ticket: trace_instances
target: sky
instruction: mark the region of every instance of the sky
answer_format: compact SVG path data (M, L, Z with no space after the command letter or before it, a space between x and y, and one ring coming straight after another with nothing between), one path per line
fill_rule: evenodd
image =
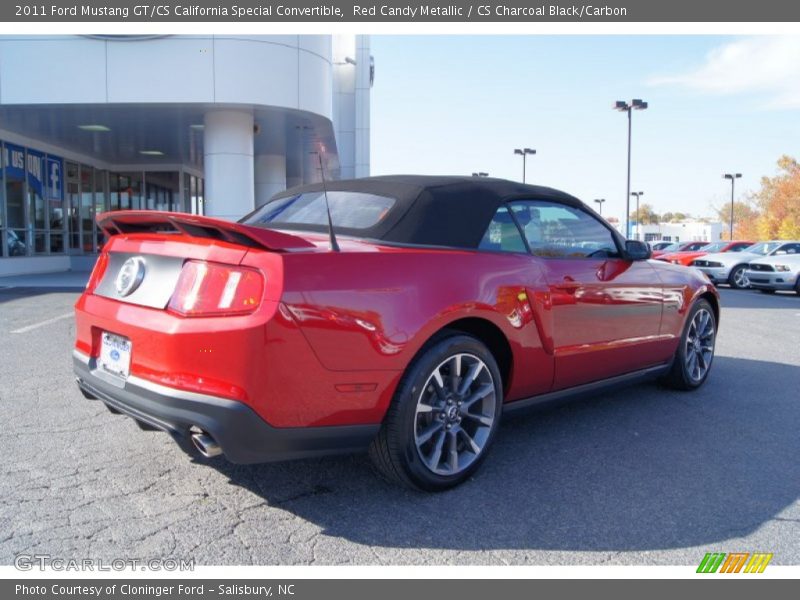
M640 98L650 103L647 110L633 113L632 191L644 191L641 202L651 204L656 212L683 212L698 216L712 216L716 207L730 202L730 182L721 178L724 172L742 172L736 184L736 199L758 189L761 177L775 175L777 159L784 153L800 158L800 37L665 36L374 36L370 37L376 68L371 104L371 170L374 175L398 173L468 175L481 170L495 177L522 180L522 158L513 154L513 148L531 147L538 153L527 159L527 182L563 189L592 205L595 198L604 198L603 215L625 218L627 125L625 114L612 110L613 101Z

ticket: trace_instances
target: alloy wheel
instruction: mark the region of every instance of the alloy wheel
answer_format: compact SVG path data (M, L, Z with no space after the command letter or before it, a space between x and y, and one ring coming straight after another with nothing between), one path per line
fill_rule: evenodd
M695 314L689 327L685 343L685 364L688 375L695 382L701 381L706 375L710 367L714 352L715 336L714 318L706 308L700 308Z
M751 285L745 271L745 268L738 268L734 273L734 281L737 287L742 288L747 288Z
M489 368L479 357L466 353L460 353L447 358L434 369L422 389L417 401L414 425L414 437L418 455L427 468L435 474L449 476L457 474L470 466L481 454L489 439L496 417L495 383Z

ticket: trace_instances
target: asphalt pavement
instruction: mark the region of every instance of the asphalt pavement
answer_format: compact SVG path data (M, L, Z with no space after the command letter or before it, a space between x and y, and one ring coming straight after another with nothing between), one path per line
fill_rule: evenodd
M74 385L70 352L75 329L70 313L78 291L63 287L4 287L0 281L0 409L1 421L0 564L12 564L18 554L45 554L66 559L162 558L191 559L206 565L247 564L636 564L697 565L706 552L774 552L773 564L800 564L800 296L722 289L723 309L715 363L706 386L696 393L677 393L650 383L505 420L497 442L479 473L462 487L431 496L395 488L376 477L366 456L348 456L253 466L233 466L221 459L205 462L191 460L163 433L141 431L131 419L109 413L100 402L85 400Z

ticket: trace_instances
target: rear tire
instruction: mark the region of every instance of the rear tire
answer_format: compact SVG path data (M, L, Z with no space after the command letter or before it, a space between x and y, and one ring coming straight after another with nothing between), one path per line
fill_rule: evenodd
M735 266L729 275L728 282L731 288L736 289L744 289L749 288L749 282L745 274L746 267L748 266L743 264Z
M699 299L692 307L687 317L678 348L675 354L670 372L660 381L664 384L675 389L687 391L696 389L703 385L707 378L713 362L716 338L716 318L711 304L706 299Z
M441 491L454 487L469 478L480 466L496 435L502 411L503 392L501 376L495 359L484 344L471 336L456 334L430 343L412 363L401 380L380 430L370 447L369 454L378 471L391 482L423 491Z

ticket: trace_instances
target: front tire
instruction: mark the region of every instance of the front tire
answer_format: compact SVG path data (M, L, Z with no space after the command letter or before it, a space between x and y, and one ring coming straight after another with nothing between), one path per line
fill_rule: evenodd
M747 266L745 264L734 267L729 276L728 281L731 288L736 289L745 289L750 287L749 281L745 273Z
M423 491L441 491L454 487L467 479L478 469L496 435L501 416L503 395L501 376L495 359L483 343L471 336L455 334L430 344L412 363L399 385L380 431L370 447L370 457L381 474L392 482Z
M704 299L699 299L690 310L670 372L661 381L670 387L681 390L693 390L699 388L706 380L710 371L714 356L716 337L716 320L714 311L710 303Z

